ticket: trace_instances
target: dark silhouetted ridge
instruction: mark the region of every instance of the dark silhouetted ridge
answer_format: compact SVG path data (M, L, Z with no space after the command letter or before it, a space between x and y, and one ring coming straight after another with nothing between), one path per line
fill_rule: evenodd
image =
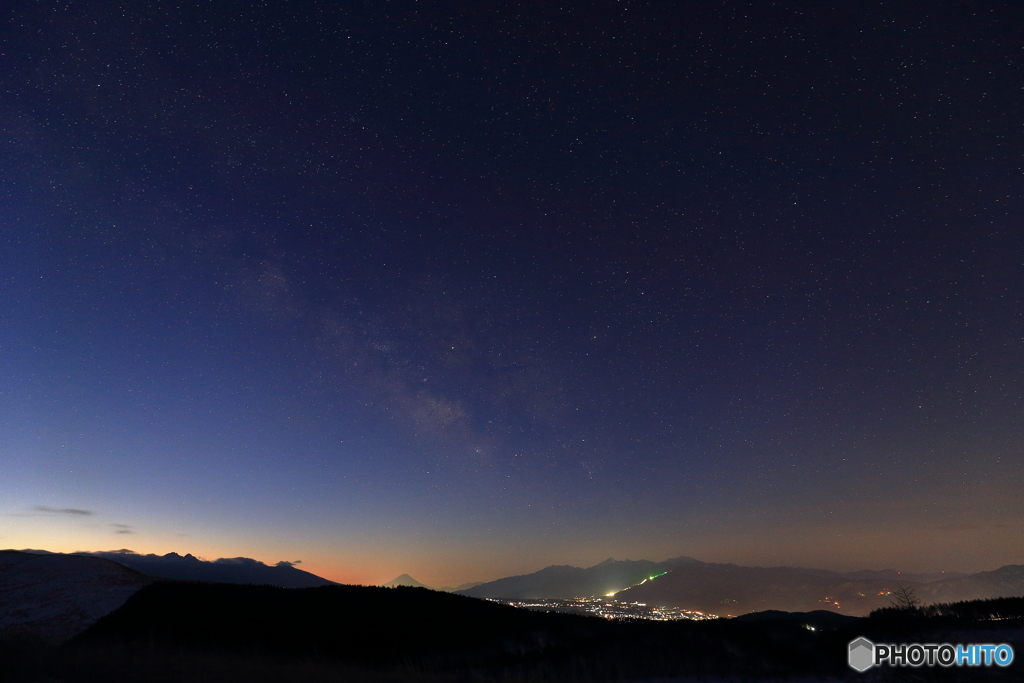
M416 580L408 574L403 574L382 585L382 587L394 587L401 586L414 587L431 588Z
M619 561L610 558L590 568L566 566L550 566L531 574L505 578L481 584L458 593L475 597L518 598L569 598L602 595L620 590L668 570L661 564L645 560L633 561L629 560Z
M260 584L291 588L302 588L332 585L331 581L296 568L289 561L270 566L248 557L224 558L212 561L201 560L190 554L183 556L173 552L161 556L153 554L143 555L126 550L83 553L78 554L108 559L153 577L173 579L241 584Z

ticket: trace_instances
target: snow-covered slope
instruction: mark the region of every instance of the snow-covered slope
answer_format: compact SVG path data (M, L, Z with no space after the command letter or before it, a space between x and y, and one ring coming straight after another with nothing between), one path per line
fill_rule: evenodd
M124 603L131 595L155 579L103 558L56 554L36 554L5 550L0 552L0 634L23 634L59 642L72 637Z

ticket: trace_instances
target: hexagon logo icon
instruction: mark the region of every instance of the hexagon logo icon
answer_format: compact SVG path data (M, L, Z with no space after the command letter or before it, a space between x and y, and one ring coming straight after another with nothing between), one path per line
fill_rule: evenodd
M848 662L850 667L859 672L863 672L870 668L874 663L874 644L870 641L863 637L860 637L849 643L848 656Z

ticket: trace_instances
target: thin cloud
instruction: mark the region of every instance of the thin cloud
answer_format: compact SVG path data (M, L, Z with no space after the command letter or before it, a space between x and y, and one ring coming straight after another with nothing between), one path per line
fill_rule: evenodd
M96 555L109 554L132 555L139 555L139 553L129 549L122 549L105 551L76 551L71 554L78 555Z
M87 510L74 508L54 508L46 506L34 506L33 508L35 511L52 514L63 514L85 516L93 515L95 512Z

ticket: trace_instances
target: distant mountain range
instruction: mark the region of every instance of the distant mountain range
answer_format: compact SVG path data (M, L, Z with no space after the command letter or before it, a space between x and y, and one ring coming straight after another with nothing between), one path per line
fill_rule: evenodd
M801 612L824 610L862 617L877 608L890 606L898 584L908 588L924 604L1024 595L1024 565L1009 565L993 571L974 574L902 574L893 570L842 573L813 569L786 567L764 568L702 562L688 557L678 557L661 562L608 560L589 568L551 566L532 574L510 577L482 584L458 593L474 597L515 598L571 598L614 594L615 599L681 608L726 616L766 610Z
M223 558L212 561L201 560L190 554L183 556L173 552L164 555L140 554L128 550L97 552L80 552L73 555L101 558L112 561L151 577L185 580L208 581L226 583L271 585L286 588L301 588L334 585L331 581L294 567L292 563L284 562L271 566L250 558ZM52 554L45 551L30 550L25 552L39 554Z
M645 560L632 561L628 560L618 561L610 558L590 568L552 565L532 574L504 578L481 584L469 589L459 590L460 594L473 597L524 598L568 598L601 595L617 592L670 570L672 561L657 563ZM677 562L683 564L691 558L677 558Z
M445 586L438 588L433 588L416 580L408 574L403 574L380 586L389 588L401 586L410 587L420 587L445 592L455 592L470 589L481 584L481 582L473 582L462 584L456 587Z
M394 579L380 586L390 588L401 586L430 588L407 574L402 574Z
M845 573L794 567L747 567L731 564L707 563L683 556L661 561L608 559L592 567L550 566L530 574L503 578L489 582L434 589L479 598L570 598L614 595L615 599L729 616L768 610L799 612L825 610L860 617L894 602L893 593L900 585L912 591L922 604L1020 596L1024 596L1024 565L1008 565L993 571L970 574L903 574L890 570ZM0 551L6 559L0 565L0 589L8 585L42 606L23 611L24 620L9 609L0 615L0 629L18 627L38 618L41 630L60 631L55 622L48 626L45 604L64 604L71 623L85 623L99 608L77 606L76 590L89 605L105 591L122 602L139 587L157 578L301 588L335 585L330 581L283 562L271 566L250 558L224 558L209 562L187 554L145 555L123 550L62 555L39 551ZM383 585L429 588L406 573ZM81 572L80 586L69 576ZM113 581L122 588L107 590ZM55 584L48 588L52 570ZM55 590L55 598L45 597Z
M249 558L223 558L212 562L201 560L189 554L143 555L125 550L120 551L64 554L38 550L17 551L4 549L0 554L0 639L11 636L27 635L57 642L70 638L120 606L138 590L160 578L218 583L267 585L285 588L308 588L337 585L330 581L298 569L285 561L273 567Z

